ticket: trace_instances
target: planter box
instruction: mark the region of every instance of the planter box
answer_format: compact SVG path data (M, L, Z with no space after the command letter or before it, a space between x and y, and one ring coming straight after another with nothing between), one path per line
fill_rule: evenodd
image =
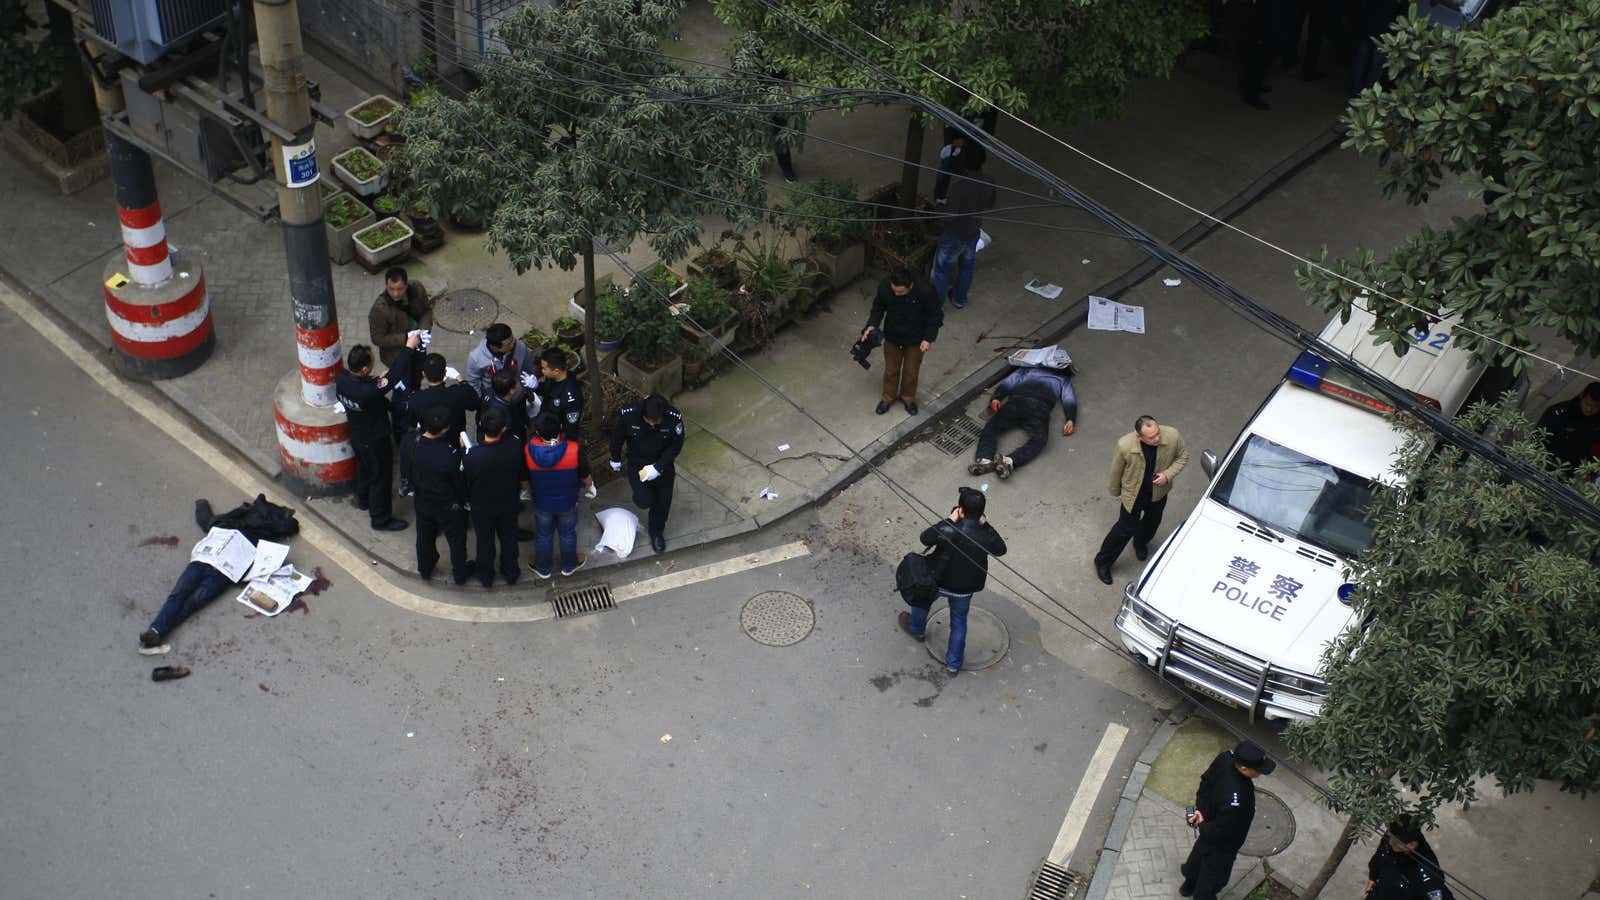
M602 375L615 375L618 370L618 362L622 354L622 348L620 343L613 346L597 346L597 360Z
M352 134L357 138L370 140L381 134L388 122L401 107L397 102L385 95L379 94L368 98L345 112L346 121ZM387 104L388 111L370 123L363 122L354 115L359 110L373 104Z
M387 181L387 166L363 148L355 148L335 157L332 161L333 170L339 179L349 186L350 190L359 196L366 197L374 196L381 192ZM372 177L364 180L359 178L342 164L342 160L347 157L364 154L380 166L379 172Z
M347 225L337 228L325 220L325 229L327 237L330 258L332 262L342 265L351 261L355 255L353 236L355 232L372 225L376 222L376 215L348 193L340 191L326 198L323 203L324 215L332 204L340 198L348 198L365 210L365 214Z
M687 341L703 346L706 350L713 354L720 354L720 346L725 345L731 348L736 340L739 320L737 316L733 316L719 327L710 327L711 335L704 335L686 326L681 327L681 331ZM720 345L713 337L720 339Z
M842 289L863 274L865 265L865 245L860 242L853 243L838 254L831 253L815 242L811 242L810 247L813 261L820 270L827 275L829 285L835 290Z
M635 365L628 354L623 354L618 358L617 371L618 377L629 385L647 396L653 393L659 393L668 398L681 392L683 387L683 361L681 355L675 355L655 370L645 370Z
M581 321L585 319L585 310L583 302L585 298L585 290L581 285L573 294L569 302L569 315ZM596 289L600 293L604 294L614 280L613 274L607 273L595 277Z
M353 234L353 246L356 254L369 269L375 269L394 259L404 256L410 251L410 244L414 234L411 228L398 218L388 217ZM360 239L362 234L391 223L398 225L404 233L376 248L367 247Z

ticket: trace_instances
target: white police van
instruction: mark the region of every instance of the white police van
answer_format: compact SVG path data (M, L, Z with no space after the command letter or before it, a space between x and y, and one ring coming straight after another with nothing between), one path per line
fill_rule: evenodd
M1252 719L1295 720L1317 716L1328 687L1318 674L1324 647L1353 622L1349 596L1350 561L1371 543L1371 528L1364 518L1376 481L1390 481L1393 458L1405 439L1388 422L1389 404L1312 353L1301 353L1220 462L1210 450L1202 455L1202 466L1212 479L1204 498L1152 557L1137 581L1126 586L1116 625L1126 649L1160 674L1225 703L1250 710ZM1321 332L1322 340L1449 415L1458 412L1485 369L1453 342L1448 322L1412 334L1412 345L1399 357L1388 344L1374 345L1372 314L1354 309L1347 324L1336 318Z

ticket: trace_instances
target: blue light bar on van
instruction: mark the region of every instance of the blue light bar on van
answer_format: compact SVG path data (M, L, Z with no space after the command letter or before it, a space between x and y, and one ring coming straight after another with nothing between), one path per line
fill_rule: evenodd
M1396 411L1392 405L1369 393L1354 381L1344 377L1336 370L1330 372L1330 365L1328 361L1309 351L1303 351L1292 364L1287 375L1288 381L1310 390L1317 391L1382 414L1390 414ZM1441 407L1437 400L1410 391L1413 396L1437 410Z

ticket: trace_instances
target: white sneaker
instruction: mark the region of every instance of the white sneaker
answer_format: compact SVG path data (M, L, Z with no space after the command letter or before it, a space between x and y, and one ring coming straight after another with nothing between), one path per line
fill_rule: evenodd
M171 644L167 642L162 642L159 634L152 629L148 629L140 635L138 653L142 655L151 656L165 655L171 651Z
M990 458L979 458L969 465L967 470L970 475L976 476L985 474L995 470L995 463Z
M995 464L995 471L998 477L1003 480L1009 478L1014 469L1014 465L1010 456L1004 456Z

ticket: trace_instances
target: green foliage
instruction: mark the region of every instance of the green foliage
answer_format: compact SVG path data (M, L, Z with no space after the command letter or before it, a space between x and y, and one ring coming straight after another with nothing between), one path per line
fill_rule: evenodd
M584 323L576 317L568 316L563 316L556 319L553 324L553 328L557 334L569 334L581 331L584 327Z
M620 286L613 284L598 294L595 306L596 328L596 339L608 342L624 340L627 336L631 322L626 306L627 295Z
M24 101L50 87L57 80L60 63L59 55L45 43L41 43L45 33L35 31L43 25L32 19L24 3L13 0L4 0L0 5L0 120L8 119Z
M1382 188L1420 206L1449 177L1464 182L1474 196L1486 197L1485 210L1442 229L1425 227L1384 259L1367 249L1325 264L1337 274L1374 285L1427 311L1424 315L1387 302L1375 307L1383 333L1401 347L1407 330L1452 313L1460 314L1468 328L1521 348L1535 347L1533 330L1547 328L1591 355L1600 351L1600 64L1600 0L1529 0L1503 10L1476 28L1449 31L1414 18L1401 21L1383 41L1394 90L1372 87L1352 102L1343 119L1348 129L1345 144L1380 160ZM1310 269L1299 272L1300 285L1323 309L1344 309L1352 300L1349 284ZM1527 358L1456 331L1459 341L1483 355L1522 370Z
M355 239L370 249L377 249L406 237L410 234L410 228L397 220L387 219L354 233Z
M1507 791L1529 790L1535 777L1559 780L1568 791L1600 789L1600 668L1593 657L1600 640L1600 581L1595 575L1600 529L1574 521L1525 488L1451 447L1434 451L1430 432L1410 422L1409 440L1396 462L1404 487L1379 487L1373 512L1374 544L1356 563L1355 621L1373 623L1365 633L1355 627L1328 648L1324 664L1331 691L1320 718L1287 731L1290 748L1332 772L1332 789L1366 822L1385 822L1406 805L1402 790L1419 795L1413 801L1424 817L1444 803L1469 803L1477 797L1473 780L1490 775ZM1490 434L1507 453L1550 471L1552 462L1537 431L1510 406L1477 405L1460 419L1463 426ZM1573 484L1592 504L1600 501L1593 467Z
M742 235L736 242L733 254L744 290L762 303L769 305L790 295L801 287L806 269L804 262L788 260L784 242L777 236L757 236L747 239Z
M497 26L508 50L484 63L482 87L461 99L438 91L418 98L398 116L397 130L406 140L392 158L395 170L450 206L468 205L488 212L489 249L504 253L517 272L551 264L569 270L575 267L591 232L596 243L625 248L643 234L661 260L682 259L699 238L702 214L741 218L741 209L701 199L676 186L764 208L763 168L771 145L766 123L700 103L654 99L661 94L694 98L739 89L727 82L687 77L673 61L654 55L660 42L675 26L680 0L588 0L552 7L532 3L518 7ZM752 80L749 91L766 90Z
M324 214L326 223L336 229L347 227L368 214L369 210L356 198L347 194L341 194L325 206Z
M389 115L398 108L394 102L385 96L374 96L351 111L351 116L363 124L370 125L382 118Z
M729 290L708 279L700 279L691 282L686 293L690 316L702 327L713 331L733 317L735 311L729 300Z
M383 173L385 164L375 156L364 148L357 147L335 156L334 161L341 165L359 180L364 181L377 177Z
M399 199L387 194L378 196L374 203L374 209L379 213L386 216L393 216L398 215L401 211L402 205Z
M738 278L738 267L731 255L719 245L708 248L691 260L704 274L705 278L724 288L732 288L737 286Z
M803 181L795 188L791 188L783 208L807 218L789 218L784 225L790 229L804 230L829 252L838 252L852 243L862 240L873 217L873 208L859 202L859 190L853 181L816 178Z
M677 318L672 313L663 291L665 285L656 278L674 278L663 266L649 273L641 273L640 279L626 295L622 305L628 321L626 339L627 353L641 368L654 369L677 354L681 348L683 340ZM657 276L646 280L647 275Z

